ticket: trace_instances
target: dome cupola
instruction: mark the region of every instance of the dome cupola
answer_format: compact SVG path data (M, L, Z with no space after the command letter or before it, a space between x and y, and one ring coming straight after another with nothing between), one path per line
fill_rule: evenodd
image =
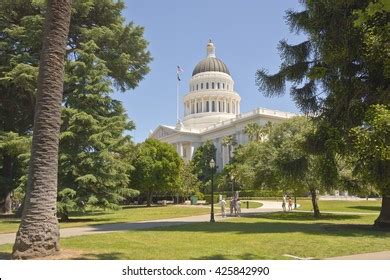
M215 51L215 47L211 39L207 45L207 57L199 62L194 69L189 84L189 92L183 97L184 109L184 113L183 126L188 129L189 128L197 130L201 130L220 122L233 118L240 113L240 96L234 90L234 82L226 65L221 60L216 57Z
M215 51L215 47L211 40L210 39L207 45L207 57L199 62L195 67L193 71L192 76L193 76L200 73L206 72L210 72L212 71L225 73L229 75L230 75L230 73L227 67L223 61L217 58L216 59Z

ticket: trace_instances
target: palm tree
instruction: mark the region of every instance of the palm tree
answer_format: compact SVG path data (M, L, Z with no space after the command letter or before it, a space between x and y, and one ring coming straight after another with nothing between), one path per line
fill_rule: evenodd
M250 123L248 124L247 124L244 130L244 131L248 136L251 142L252 141L259 141L260 139L261 127L256 123Z
M59 249L59 234L58 221L56 215L57 185L58 157L58 148L61 117L61 107L64 73L64 59L71 15L71 0L48 0L47 12L43 36L43 43L40 61L37 97L36 101L32 144L26 195L22 218L13 249L12 257L16 259L25 259L50 255L56 253Z
M260 140L264 141L265 138L271 133L272 127L272 122L268 121L267 121L265 125L261 127L260 126L259 132L260 136Z
M233 145L234 147L237 143L235 138L234 135L228 135L230 136L225 136L222 141L222 145L227 147L228 149L228 162L230 162L231 158L231 149Z

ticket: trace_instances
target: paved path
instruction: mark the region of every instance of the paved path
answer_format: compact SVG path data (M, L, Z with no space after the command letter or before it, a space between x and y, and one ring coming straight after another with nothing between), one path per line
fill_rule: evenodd
M120 223L104 224L92 225L84 227L65 228L60 230L60 237L69 237L83 235L118 232L123 231L161 227L180 225L202 222L206 222L210 220L210 214L193 216L186 217L172 218L156 220L132 222ZM280 203L276 202L257 201L263 203L263 206L259 208L253 208L249 209L243 208L242 211L242 215L249 215L259 213L275 212L280 211ZM0 234L0 245L12 243L15 241L15 233L8 233L4 234ZM215 216L216 222L223 219L219 214ZM242 207L246 205L243 203ZM226 218L233 218L229 216ZM219 206L216 210L218 210Z
M379 252L360 254L344 256L341 256L329 258L326 259L329 260L390 260L390 251L381 251L383 252Z

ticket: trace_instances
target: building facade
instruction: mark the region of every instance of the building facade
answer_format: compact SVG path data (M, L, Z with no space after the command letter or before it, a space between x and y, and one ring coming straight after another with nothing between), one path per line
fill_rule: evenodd
M223 138L227 136L233 136L236 144L246 144L249 140L244 131L247 124L256 123L262 126L269 122L276 123L295 116L295 114L262 108L258 108L246 113L241 113L240 108L241 97L234 89L234 82L227 67L224 62L216 57L214 44L210 41L207 45L207 56L196 65L193 71L191 80L189 82L189 92L183 97L184 113L183 121L179 120L175 126L161 125L154 130L149 137L157 139L171 144L175 146L180 156L186 161L191 160L196 149L207 141L212 141L217 150L216 159L216 165L220 171L231 157L234 150L234 146L230 148L223 143Z

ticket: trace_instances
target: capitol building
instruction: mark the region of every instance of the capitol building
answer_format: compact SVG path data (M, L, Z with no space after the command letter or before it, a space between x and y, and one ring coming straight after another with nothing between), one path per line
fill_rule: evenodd
M175 126L165 125L160 125L148 136L174 145L178 153L186 161L190 161L197 148L207 141L211 141L217 149L215 162L220 171L231 157L228 153L233 153L234 147L229 148L223 144L223 138L227 136L233 136L237 144L246 144L249 140L245 132L245 127L251 123L256 123L262 126L268 122L277 123L297 115L295 114L262 108L258 108L246 113L241 113L240 106L241 99L239 93L235 91L234 81L225 63L220 59L216 57L215 47L211 40L207 45L207 56L198 63L193 70L192 77L189 82L189 92L183 97L184 113L183 120L179 120Z

